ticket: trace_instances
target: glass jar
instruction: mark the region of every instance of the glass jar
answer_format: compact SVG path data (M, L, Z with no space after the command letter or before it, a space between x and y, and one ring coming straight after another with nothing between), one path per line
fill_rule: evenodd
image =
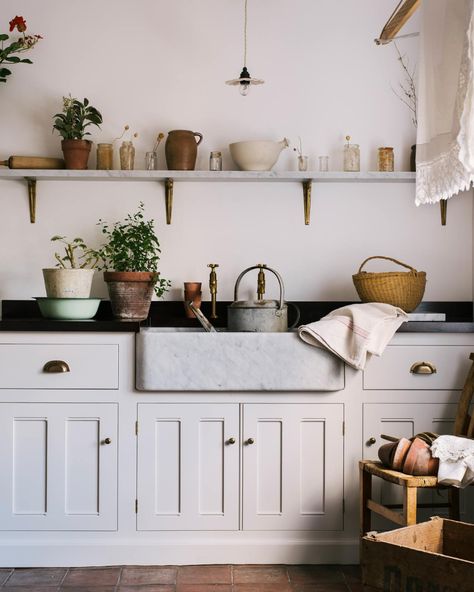
M113 144L109 143L99 143L97 146L97 162L96 166L97 170L109 170L113 169Z
M319 163L319 171L322 172L328 172L329 170L329 156L325 155L323 155L318 157Z
M210 153L209 170L212 171L222 171L222 155L220 151L213 151Z
M359 145L355 144L350 144L349 142L344 145L344 149L343 170L346 172L360 172L360 152Z
M394 172L394 156L393 147L379 147L378 150L378 171L385 172Z
M303 155L299 155L298 158L298 170L301 171L307 171L308 167L308 156Z
M119 150L120 156L120 164L121 170L133 170L134 168L135 148L132 141L123 141L121 146Z
M149 152L146 152L145 157L145 166L146 170L157 170L158 166L158 156L157 152L153 151Z

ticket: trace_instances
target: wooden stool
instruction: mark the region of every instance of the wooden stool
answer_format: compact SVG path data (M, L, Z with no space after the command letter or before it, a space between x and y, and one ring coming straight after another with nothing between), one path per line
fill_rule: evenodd
M449 517L454 520L459 520L459 489L451 486L440 486L436 476L413 476L385 468L380 462L362 459L359 463L360 485L360 529L361 537L371 530L371 512L374 512L399 525L406 526L417 524L417 507L424 508L440 508L447 507L449 511ZM470 404L474 397L474 363L472 363L458 403L454 429L454 435L470 438L474 438L474 416L469 414ZM372 493L372 476L378 477L383 480L403 487L403 504L389 504L383 505L371 499ZM419 488L444 490L448 490L448 503L417 504L417 493ZM474 354L470 353L470 360L474 362ZM395 512L398 507L403 512Z

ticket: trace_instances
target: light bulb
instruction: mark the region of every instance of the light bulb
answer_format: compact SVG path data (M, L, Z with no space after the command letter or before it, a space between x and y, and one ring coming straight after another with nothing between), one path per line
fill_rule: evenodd
M250 89L250 85L249 83L245 84L246 83L240 83L239 87L239 91L242 96L247 96L248 93Z

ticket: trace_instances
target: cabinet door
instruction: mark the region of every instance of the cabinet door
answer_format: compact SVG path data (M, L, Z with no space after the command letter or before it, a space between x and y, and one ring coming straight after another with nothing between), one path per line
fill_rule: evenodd
M2 477L0 484L0 530L115 530L117 526L117 408L115 404L97 404L1 403L0 408L0 471Z
M138 509L137 530L238 530L239 514L238 510L239 494L239 407L235 404L138 404L139 431L138 438Z
M244 408L243 469L243 528L249 530L341 530L343 526L343 404L246 404Z
M392 436L410 438L421 431L429 431L440 434L452 434L457 407L455 403L390 403L372 404L364 404L363 457L378 460L377 454L379 446L388 442L380 438L380 434L386 434ZM383 504L398 504L402 502L402 488L375 478L373 482L373 496L380 499ZM427 490L420 490L418 494L418 503L446 503L446 494ZM445 515L446 511L442 509L418 509L418 521L422 521L435 514ZM381 518L375 517L374 528L379 529L385 528L386 524ZM464 501L460 510L464 513L465 509Z
M379 437L383 434L392 436L410 438L416 434L425 431L429 431L439 434L452 434L457 405L453 403L382 403L378 404L366 403L364 407L364 437L363 456L367 459L378 459L377 453L379 446L387 442Z

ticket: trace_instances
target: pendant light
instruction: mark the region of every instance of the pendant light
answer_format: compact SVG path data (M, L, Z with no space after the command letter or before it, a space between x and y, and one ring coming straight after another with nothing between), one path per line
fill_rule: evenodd
M251 85L256 85L263 84L264 80L252 78L246 66L247 50L247 8L248 0L244 0L244 51L243 68L240 74L239 78L226 81L226 84L234 86L239 86L239 90L242 97L247 95Z

